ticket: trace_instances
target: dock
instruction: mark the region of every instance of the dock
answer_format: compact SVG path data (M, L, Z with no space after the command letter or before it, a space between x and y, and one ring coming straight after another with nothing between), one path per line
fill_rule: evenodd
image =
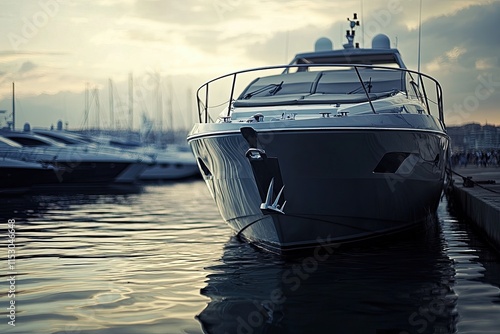
M454 200L458 202L462 211L485 235L488 240L498 252L500 249L500 168L496 167L483 167L469 166L467 167L458 167L453 168L454 173L452 186L450 189L450 194ZM462 177L457 174L467 177L465 181Z

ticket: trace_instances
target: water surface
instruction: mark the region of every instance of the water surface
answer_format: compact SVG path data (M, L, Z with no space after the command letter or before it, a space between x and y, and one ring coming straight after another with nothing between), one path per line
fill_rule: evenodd
M264 252L234 238L230 229L223 223L203 181L147 185L142 192L130 194L58 194L30 196L14 199L2 199L1 214L6 232L7 219L16 219L16 327L8 325L8 299L7 237L2 238L0 260L2 264L0 333L335 333L497 333L500 326L500 259L464 221L453 214L444 200L439 207L437 220L410 235L363 247L324 249L303 258L286 259Z

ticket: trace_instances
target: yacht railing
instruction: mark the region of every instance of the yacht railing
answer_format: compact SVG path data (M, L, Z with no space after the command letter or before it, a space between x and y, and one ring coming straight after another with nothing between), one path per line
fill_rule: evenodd
M107 155L110 159L114 158L121 159L130 159L138 162L142 161L150 163L154 163L154 158L135 152L126 152L118 150L108 149L101 149L101 150L92 148L88 149L84 147L74 147L68 146L64 147L46 146L40 146L36 147L8 148L9 147L0 148L0 158L7 158L24 161L33 162L39 162L46 161L57 162L61 160L61 157L64 157L64 161L70 161L75 163L79 163L84 155L96 154L98 158Z
M12 149L4 148L0 150L0 159L9 159L22 161L29 162L35 162L39 163L43 162L52 161L57 162L57 154L40 151L26 150L24 148L18 149Z
M254 80L243 90L239 97L235 96L236 87L241 83L240 78L248 73L257 74L281 70L281 72L275 73L272 77L279 81L281 76L284 80L289 76L300 73L317 73L316 77L312 74L309 84L310 89L299 93L303 95L315 94L319 81L325 75L350 73L357 78L357 84L360 88L357 94L364 94L373 113L378 113L372 101L376 98L370 95L371 76L368 81L363 76L367 70L373 70L382 73L386 71L392 71L399 72L401 79L401 85L397 90L410 98L416 98L425 106L427 113L432 115L435 109L437 113L437 117L445 129L443 105L443 96L441 86L437 80L426 74L408 69L374 65L316 64L296 64L292 65L282 65L261 67L243 70L220 76L206 82L197 90L198 114L200 124L214 122L213 110L219 111L218 118L230 118L234 105L234 101L251 100L251 94L243 95L256 81L267 76L253 75ZM229 80L229 96L217 95L223 102L210 105L211 99L216 93L212 92L214 86L224 80ZM434 85L434 100L430 97L426 87L425 81ZM269 92L274 89L280 91L285 81L280 81L268 88ZM310 104L316 104L317 100L311 101ZM344 92L346 96L353 92ZM289 72L294 68L296 72ZM271 101L267 105L273 105ZM346 67L350 71L345 71Z
M67 161L68 156L73 161L77 162L80 161L82 156L86 156L94 154L98 157L102 157L106 156L111 159L114 157L118 159L130 159L138 162L143 161L149 163L154 163L154 158L153 156L140 152L136 152L124 149L116 148L103 145L90 146L76 145L59 145L55 146L24 146L20 148L14 147L6 147L0 148L0 158L3 157L26 161L46 161L50 156L54 156L54 161L57 161L60 157L64 157Z

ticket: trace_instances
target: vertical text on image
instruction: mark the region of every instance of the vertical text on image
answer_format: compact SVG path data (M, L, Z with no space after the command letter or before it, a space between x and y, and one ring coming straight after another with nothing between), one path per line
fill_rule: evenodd
M15 295L16 289L16 261L15 263L16 255L15 245L16 235L16 223L15 219L9 219L7 222L8 242L7 243L7 266L8 270L7 277L9 289L8 290L8 298L9 302L7 308L8 312L7 316L9 320L8 324L15 327L16 315Z

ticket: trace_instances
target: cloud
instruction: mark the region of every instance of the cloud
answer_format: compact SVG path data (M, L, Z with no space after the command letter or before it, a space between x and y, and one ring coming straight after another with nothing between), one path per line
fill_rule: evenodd
M315 39L324 36L331 38L336 49L345 43L346 18L358 11L365 35L356 37L360 43L365 38L365 45L369 47L371 37L380 32L386 33L400 50L407 67L417 68L418 24L418 1L395 0L364 2L364 12L360 11L360 1L300 0L190 0L176 1L150 0L94 0L89 2L73 1L61 3L58 11L23 48L23 52L13 52L6 36L0 38L0 59L4 74L0 76L0 95L9 90L8 82L16 81L24 94L56 93L66 89L81 93L86 82L105 84L108 77L127 82L127 73L132 72L138 77L150 70L190 80L176 79L175 86L196 85L211 77L235 70L262 65L287 63L295 53L313 50ZM445 104L459 103L479 85L478 77L486 72L496 76L499 70L500 34L496 34L496 23L500 14L500 2L483 0L444 1L423 2L422 49L422 69L438 78L445 90ZM7 1L2 6L0 23L16 33L22 31L24 22L21 18L31 18L40 8L37 2L22 4L18 1ZM500 102L497 94L493 94L487 100L481 101L480 108L489 108Z
M65 55L68 53L62 52L56 52L34 51L22 51L24 52L13 51L7 50L9 51L0 51L0 60L5 61L13 60L14 59L27 58L45 56L60 56Z
M494 2L482 6L474 5L457 11L452 15L444 15L428 21L422 26L422 54L423 68L431 72L443 85L445 100L445 106L450 119L457 123L472 119L482 111L489 110L498 110L500 84L500 69L499 65L500 43L500 36L496 32L496 23L500 14L500 2Z
M161 22L167 24L180 23L184 26L192 25L197 26L201 24L210 22L212 23L216 20L214 10L211 5L214 1L199 0L179 1L147 0L137 0L134 4L133 12L135 16L146 19Z
M26 73L31 71L37 68L37 66L33 63L29 61L27 61L22 64L18 71L20 73Z
M455 47L460 50L459 59L459 65L464 67L475 68L476 59L498 55L500 50L500 35L496 33L497 29L497 21L500 16L500 2L493 2L492 4L471 6L458 11L453 15L444 15L425 22L422 28L423 62L428 61L438 55L444 55ZM426 44L430 47L425 48Z
M477 60L475 64L475 68L482 71L485 70L491 70L498 69L500 65L499 62L499 58L497 57L485 57L477 59Z

